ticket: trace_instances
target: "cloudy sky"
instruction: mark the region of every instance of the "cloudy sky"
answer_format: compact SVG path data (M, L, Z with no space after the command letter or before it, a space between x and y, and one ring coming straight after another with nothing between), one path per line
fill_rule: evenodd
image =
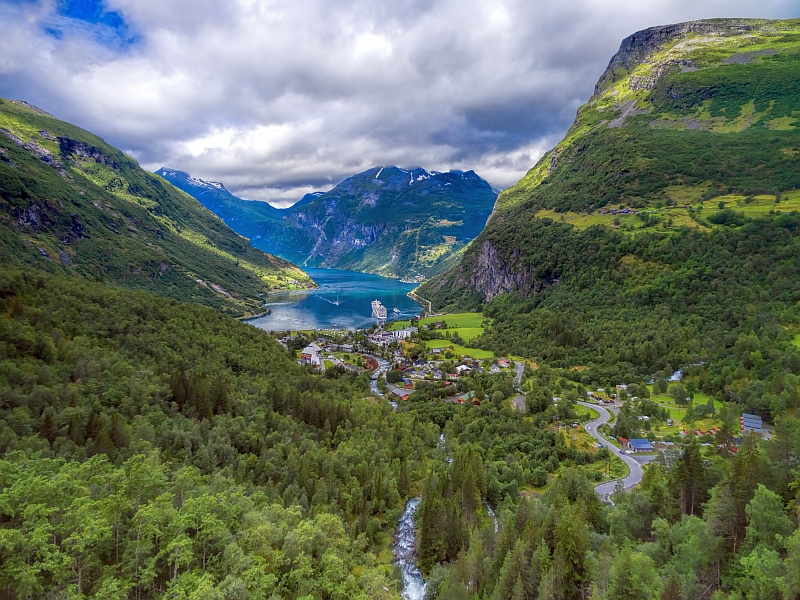
M208 180L221 181L239 196L285 205L313 190L325 190L347 176L376 165L420 166L432 170L472 169L498 187L513 185L564 133L624 36L650 26L711 17L800 18L800 0L82 0L0 0L0 97L25 100L93 132L137 158L150 171L166 165Z

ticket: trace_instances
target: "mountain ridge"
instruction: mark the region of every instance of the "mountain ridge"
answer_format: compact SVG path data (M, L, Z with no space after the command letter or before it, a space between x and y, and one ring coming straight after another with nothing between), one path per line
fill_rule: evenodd
M473 171L428 171L419 167L405 169L389 165L375 167L347 178L329 191L309 194L288 209L277 209L237 198L226 191L210 190L206 181L194 186L189 175L175 169L162 168L156 173L192 195L241 234L251 239L254 246L304 266L339 268L364 271L393 277L426 278L447 268L464 248L480 231L494 206L496 191Z
M642 47L622 44L631 71L621 71L622 61L611 60L614 82L604 71L598 93L580 108L570 131L515 185L502 193L485 229L464 252L459 263L415 290L438 311L480 310L494 321L484 334L469 344L499 354L525 356L552 367L579 371L587 381L628 381L692 364L706 394L741 404L743 410L768 416L782 413L778 396L780 369L754 371L751 362L740 363L735 347L751 342L793 376L800 373L800 363L791 343L800 322L800 118L800 21L723 21L656 29L656 35L634 35Z
M132 289L144 289L180 299L210 304L231 314L258 313L262 302L260 296L272 290L314 286L307 275L290 263L251 248L247 241L226 227L220 219L168 183L142 170L137 162L97 136L24 103L0 100L0 226L3 230L0 256L5 263L101 279Z
M460 290L474 298L469 302L488 301L504 293L534 288L524 263L524 247L489 242L493 230L507 220L555 219L584 227L591 223L637 232L662 230L671 219L670 233L684 226L709 230L713 226L699 211L717 208L709 200L719 197L727 209L768 217L767 195L778 199L782 193L800 188L797 154L800 87L796 75L800 75L800 21L720 19L649 28L626 38L597 82L595 94L582 106L562 142L545 154L519 182L499 195L497 205L484 233L476 239L461 266L420 290L425 297L437 296L439 288L455 299ZM479 262L484 267L479 278L470 277Z

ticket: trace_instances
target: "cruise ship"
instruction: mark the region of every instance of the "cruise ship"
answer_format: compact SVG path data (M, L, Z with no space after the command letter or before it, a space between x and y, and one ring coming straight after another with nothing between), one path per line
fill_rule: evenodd
M387 310L378 299L371 302L372 312L372 317L379 319L387 319Z

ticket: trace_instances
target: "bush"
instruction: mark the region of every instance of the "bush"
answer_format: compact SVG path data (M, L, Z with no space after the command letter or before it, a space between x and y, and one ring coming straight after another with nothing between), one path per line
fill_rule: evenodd
M714 224L733 226L740 226L746 224L746 219L743 213L729 208L726 208L708 217L708 221Z
M403 376L403 372L399 370L391 370L387 372L386 379L388 383L395 384L401 381Z

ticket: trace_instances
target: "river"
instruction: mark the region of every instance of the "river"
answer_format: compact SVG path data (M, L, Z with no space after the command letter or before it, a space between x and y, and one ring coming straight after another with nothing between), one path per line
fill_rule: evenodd
M393 549L393 554L402 574L403 584L402 596L404 600L421 600L425 597L426 586L421 573L416 565L416 537L414 517L420 501L419 497L408 500L403 515L399 521L395 536L395 545Z
M387 309L388 320L407 319L422 312L421 305L407 297L407 293L417 286L412 283L403 283L398 280L359 272L328 269L307 269L306 271L320 287L313 290L293 291L271 294L266 297L264 308L272 311L269 315L249 320L250 324L265 330L278 331L290 331L320 329L345 329L366 328L379 321L371 317L371 301L379 299ZM400 314L392 312L395 307L399 309Z

